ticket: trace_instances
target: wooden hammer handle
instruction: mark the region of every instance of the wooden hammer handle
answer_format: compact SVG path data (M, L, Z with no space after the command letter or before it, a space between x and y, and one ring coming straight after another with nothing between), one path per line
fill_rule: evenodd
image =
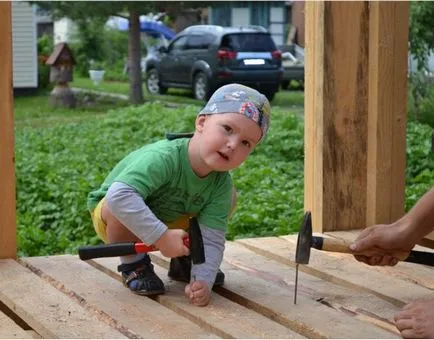
M356 255L372 256L380 253L375 249L360 253L354 253L348 248L351 243L344 240L333 238L326 238L314 236L312 238L312 247L319 250L334 252L345 253ZM403 262L409 256L409 252L397 251L387 253Z

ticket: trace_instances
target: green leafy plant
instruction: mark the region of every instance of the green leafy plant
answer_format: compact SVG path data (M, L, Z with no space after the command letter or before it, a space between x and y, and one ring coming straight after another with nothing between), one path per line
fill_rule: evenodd
M190 132L200 106L186 105L175 108L168 108L159 101L141 106L121 108L66 124L54 124L41 128L24 127L16 130L17 223L18 227L19 254L28 256L68 253L75 253L78 246L100 242L95 235L86 205L87 194L100 185L113 166L129 152L145 144L162 139L168 131ZM272 236L293 233L298 230L303 216L304 186L303 157L303 119L285 110L275 108L273 112L273 119L269 134L242 166L232 172L238 195L237 208L230 222L227 238L232 239L257 236ZM410 121L407 133L407 165L406 194L407 210L434 182L434 161L431 151L431 127Z

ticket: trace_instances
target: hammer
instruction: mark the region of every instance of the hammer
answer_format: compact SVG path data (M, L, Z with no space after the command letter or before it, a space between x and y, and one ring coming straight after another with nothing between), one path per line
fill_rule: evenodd
M349 246L352 243L346 241L333 238L326 238L312 235L312 221L311 212L307 211L304 216L304 219L298 235L295 258L296 266L295 292L294 295L294 304L296 304L296 300L298 280L298 264L308 264L310 257L310 249L313 248L320 250L333 252L346 253L356 255L361 255L370 256L377 253L376 249L360 253L354 253L350 251ZM389 254L402 261L407 262L422 264L430 266L434 266L434 253L415 251L409 251L411 252L397 251L388 252Z
M112 257L130 255L141 253L146 253L158 250L154 245L146 245L143 243L138 243L131 242L127 243L115 243L92 246L83 246L78 249L79 258L82 260L86 260L103 257ZM190 254L193 264L201 264L205 262L205 255L202 235L199 224L196 217L191 217L189 220L188 236L184 237L183 241L186 246L190 248Z

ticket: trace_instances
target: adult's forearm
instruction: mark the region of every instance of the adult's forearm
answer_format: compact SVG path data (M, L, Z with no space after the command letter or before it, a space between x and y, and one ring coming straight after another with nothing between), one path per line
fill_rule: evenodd
M428 192L423 195L421 199L417 201L417 202L408 213L399 220L398 223L402 223L408 226L408 229L417 234L418 237L421 238L427 234L434 230L434 186Z

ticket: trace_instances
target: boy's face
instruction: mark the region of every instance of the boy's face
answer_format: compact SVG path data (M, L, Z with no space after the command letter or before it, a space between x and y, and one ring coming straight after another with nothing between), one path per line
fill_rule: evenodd
M199 146L199 157L205 166L211 171L227 171L238 167L247 157L253 150L261 138L262 133L260 127L252 120L241 114L235 113L227 113L223 114L203 115L196 118L196 131L199 135L200 139Z

